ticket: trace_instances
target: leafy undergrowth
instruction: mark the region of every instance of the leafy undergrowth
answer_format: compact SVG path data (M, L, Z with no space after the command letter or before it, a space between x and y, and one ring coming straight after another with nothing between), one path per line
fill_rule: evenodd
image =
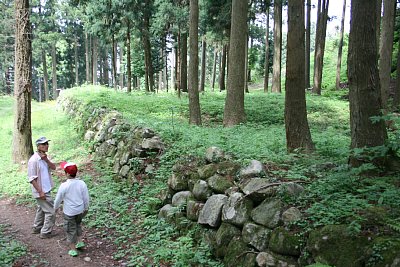
M0 223L0 266L11 266L17 259L26 254L27 251L25 246L17 241L13 240L10 236L9 234L5 233L5 229L8 225L1 225Z
M153 175L134 184L114 180L108 170L96 165L96 170L85 172L82 178L88 183L92 200L91 209L85 223L101 232L103 237L115 243L119 249L113 257L126 261L130 266L221 266L211 256L207 247L196 238L198 229L193 227L188 233L180 233L176 228L157 219L155 207L160 203L155 197L160 190L164 189L172 167L178 160L189 155L202 157L207 147L217 146L233 155L235 159L244 164L255 158L267 164L272 175L285 180L303 180L307 189L300 199L294 200L282 194L281 199L289 203L295 202L308 216L305 220L297 222L297 226L306 230L323 225L346 223L354 233L369 232L377 234L381 231L393 234L400 228L399 213L400 209L399 180L395 174L376 175L367 177L358 175L372 168L367 165L354 170L347 167L350 139L348 103L338 98L337 92L329 97L307 96L308 116L313 139L317 149L314 155L287 154L285 145L284 112L284 95L263 93L258 91L253 91L245 97L247 123L231 128L222 128L223 109L225 94L206 92L201 98L203 127L191 126L187 123L188 111L186 94L180 99L172 94L119 93L99 87L85 87L62 92L83 102L80 108L84 111L88 110L87 105L117 109L133 125L145 126L155 130L167 145L165 152L160 158L159 167ZM50 153L56 161L71 160L81 164L88 160L88 144L83 142L82 122L88 114L79 120L69 118L60 111L55 112L55 102L45 104L33 103L33 137L44 135L52 139ZM12 99L3 96L0 100L0 109L5 115L4 123L0 125L0 144L4 149L0 155L0 176L5 179L0 188L0 194L21 195L25 203L31 203L25 176L18 167L10 163L10 141L12 137ZM390 132L392 141L395 134Z

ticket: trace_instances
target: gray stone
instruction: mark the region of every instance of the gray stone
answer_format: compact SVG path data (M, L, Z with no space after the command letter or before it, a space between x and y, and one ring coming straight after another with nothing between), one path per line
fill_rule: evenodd
M143 129L142 134L142 138L151 138L155 136L155 135L154 131L148 128L144 128L146 129Z
M120 160L120 164L123 165L127 164L130 158L132 158L132 155L130 151L126 151L128 152L124 152L121 157Z
M225 256L227 248L230 242L234 237L238 237L239 238L241 234L240 230L236 227L228 223L222 223L218 230L217 229L216 238L216 251L215 253L217 258L222 258Z
M202 180L198 180L194 183L193 190L193 194L196 199L199 200L205 201L205 200L212 195L212 191L209 187L206 181Z
M216 227L220 226L222 209L223 205L227 202L228 197L224 195L220 194L217 194L210 197L205 204L203 208L200 212L198 222L200 224L206 224L212 227Z
M257 249L259 251L263 251L268 248L268 244L272 230L254 223L246 223L243 228L242 231L242 235L244 242L245 242L250 245Z
M217 147L209 147L206 151L205 158L207 162L214 163L222 161L224 158L224 151Z
M285 225L289 224L301 219L302 217L301 211L295 207L291 207L282 213L282 221L283 221Z
M185 206L187 205L187 201L192 198L193 198L193 194L189 191L183 191L176 193L172 198L172 206L176 207L180 207Z
M252 160L248 166L244 168L240 171L240 176L243 177L257 177L262 175L265 174L265 168L263 164L259 161L255 160Z
M145 173L150 173L148 174L153 173L154 173L155 169L154 165L150 164L146 166L145 169Z
M277 191L277 187L273 186L268 186L271 185L271 181L269 179L263 178L250 178L246 183L242 184L241 183L241 188L244 194L247 195L251 199L258 203L262 202L262 201L268 197L275 195Z
M95 135L95 132L90 130L89 130L85 133L84 140L88 141L93 139Z
M266 199L250 213L253 220L257 223L265 226L271 229L272 229L278 226L280 221L280 217L281 211L283 205L281 201L277 199Z
M199 167L197 171L199 171L198 172L200 179L206 179L217 173L218 167L216 164L212 163L210 164L209 164Z
M128 165L124 165L120 168L119 175L125 178L128 177L129 171L130 171L130 167Z
M185 176L181 175L176 175L174 172L168 180L168 184L170 188L176 191L179 191L188 189L188 180Z
M298 196L302 193L304 192L304 187L296 183L288 183L283 186L285 192L290 195L293 196Z
M201 210L204 206L204 203L193 201L195 200L188 200L187 205L187 210L186 208L187 214L187 218L192 221L197 221L199 217L199 214Z
M294 258L290 257L287 257L280 255L274 253L269 251L265 251L267 252L259 252L256 258L257 265L260 267L297 267L299 266Z
M155 137L144 139L142 143L141 142L141 147L146 150L157 151L163 150L164 148L164 146L162 142L158 136L153 136Z
M208 184L213 191L217 193L225 193L226 190L234 185L233 182L226 177L215 174L217 175L214 175L207 180Z
M244 197L243 193L233 193L228 199L227 203L224 206L222 210L222 221L230 223L241 227L245 223L250 220L250 214L253 207L253 204L251 200Z
M282 227L278 227L273 230L269 241L269 249L274 252L283 255L296 256L296 257L300 256L301 237L296 233L291 232Z

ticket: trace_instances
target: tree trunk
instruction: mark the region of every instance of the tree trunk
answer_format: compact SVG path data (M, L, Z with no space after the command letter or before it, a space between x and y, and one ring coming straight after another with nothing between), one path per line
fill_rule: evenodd
M382 0L377 0L376 3L376 14L377 18L376 25L376 38L377 46L376 44L378 56L379 59L380 38L380 34L381 30L380 31L381 24L381 20L382 4Z
M244 96L245 68L245 49L247 38L247 14L248 6L247 1L239 0L232 0L231 32L229 50L229 58L230 56L229 64L228 87L224 111L224 116L223 123L225 127L230 127L241 123L245 121Z
M12 149L12 158L14 163L19 164L23 162L27 162L29 158L33 153L31 123L31 110L32 88L32 58L31 35L30 15L29 0L14 0L15 10L15 71L14 94L15 98L14 115L14 125Z
M104 51L104 55L103 72L103 76L104 84L108 86L110 86L109 79L109 67L108 54L108 50L107 46L105 46Z
M394 98L393 103L393 107L398 109L398 107L400 104L400 40L399 38L398 45L397 63L397 70L396 68L397 77L395 87Z
M289 153L295 152L300 149L303 152L310 153L315 150L311 137L307 117L305 90L302 86L298 86L304 84L305 74L305 47L304 22L304 0L288 0L288 26L287 49L285 100L285 122L287 149Z
M123 59L123 44L120 45L119 56L119 64L120 68L119 77L119 82L120 90L123 90L124 86L124 76Z
M264 73L264 92L266 93L268 92L269 82L269 22L270 8L271 7L267 6L266 13L266 21L265 44L265 54Z
M336 74L336 89L339 90L340 88L340 74L341 70L342 54L343 45L344 27L345 18L346 6L346 0L343 0L343 9L342 13L341 26L339 42L338 53L337 65Z
M116 92L117 90L117 42L115 41L115 37L113 33L112 35L112 78L113 86L115 90Z
M321 95L322 80L323 67L324 53L325 47L326 31L328 15L329 0L322 0L318 0L318 15L317 20L316 39L315 44L314 67L314 74L313 87L312 92L316 94Z
M189 86L188 90L189 96L189 123L196 125L201 125L201 116L198 87L199 85L198 70L199 66L198 53L198 33L199 15L199 11L198 0L190 0L190 24L189 32L190 40L189 47L190 51L189 72Z
M248 87L248 83L250 78L249 75L250 73L248 72L249 66L249 60L248 53L249 49L248 42L249 44L248 39L249 35L246 36L245 53L245 68L244 73L245 77L244 84L244 88L243 88L245 93L249 93ZM229 80L229 76L228 74L228 78Z
M78 38L76 34L75 33L74 44L74 53L75 71L75 86L78 86L79 84L79 67L78 50Z
M212 77L211 88L212 86L212 90L213 92L215 88L216 72L217 60L218 50L216 46L214 46L214 53L213 64Z
M47 63L45 50L43 48L42 53L42 57L43 73L44 91L44 101L48 101L49 99L49 91L48 80Z
M387 104L389 96L389 90L391 74L392 56L393 45L395 16L396 0L383 0L383 12L382 29L380 43L380 49L379 74L381 91L382 107L383 109L387 109Z
M310 88L310 60L311 40L311 0L307 0L307 9L306 28L306 35L305 54L305 61L306 59L305 66L305 88Z
M97 77L98 59L98 41L97 37L93 37L92 42L92 81L93 85L96 85L97 83Z
M314 83L313 87L312 92L316 94L321 95L322 80L322 73L324 65L325 42L326 36L326 25L328 21L328 14L329 0L322 0L322 5L320 0L319 0L318 5L319 9L318 10L317 27L317 31L315 39L315 43L314 66Z
M374 122L370 121L372 116L381 116L381 105L380 86L378 68L377 44L375 39L369 36L376 36L377 24L376 1L352 0L351 5L351 19L349 41L348 66L349 92L350 109L351 149L355 148L374 147L383 145L387 138L387 134L384 121ZM350 160L351 166L358 166L365 161L371 161L365 158L361 159L351 155Z
M274 46L273 69L273 74L272 87L271 91L274 92L281 93L281 64L282 42L282 0L275 0L274 3Z
M181 65L180 75L181 73L180 82L182 92L188 92L187 87L187 34L186 32L182 32L181 35L181 55L180 59Z
M153 92L154 90L154 74L152 64L151 49L149 31L150 31L149 18L148 16L145 16L144 21L144 28L142 31L142 35L145 54L146 77L146 91L149 92Z
M202 40L202 48L201 65L201 77L199 90L200 92L204 92L205 85L206 69L206 53L207 45L205 35Z
M87 33L85 33L85 55L86 73L86 82L89 83L91 82L90 77L90 50L89 48L90 46L89 41L90 43L89 34Z
M226 68L227 54L227 46L225 43L223 46L222 53L220 69L219 83L220 91L222 91L226 89L225 86L225 72Z
M131 91L132 76L131 67L131 47L130 28L130 24L128 21L127 28L126 44L127 54L127 92L130 93Z
M53 43L52 48L52 90L53 100L57 99L57 62L56 45L57 44Z

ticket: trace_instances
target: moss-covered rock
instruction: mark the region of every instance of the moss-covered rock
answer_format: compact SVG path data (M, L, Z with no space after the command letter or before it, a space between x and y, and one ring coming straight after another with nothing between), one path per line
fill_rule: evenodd
M198 175L199 175L200 179L206 179L212 176L217 173L218 169L218 165L217 164L211 163L212 164L203 165L205 166L200 166L197 171Z
M242 235L243 241L257 249L258 251L262 251L267 250L270 237L272 230L254 223L250 222L245 224L242 230Z
M215 256L219 258L223 258L225 255L227 251L228 246L231 240L235 237L240 237L241 233L241 231L236 227L228 223L222 223L218 230L216 234L216 245Z
M226 190L234 185L232 180L224 176L216 175L214 175L207 180L208 184L213 191L217 193L224 193Z
M257 255L256 260L257 263L259 267L297 267L299 266L296 260L296 258L288 256L285 256L274 253L271 251L264 251L266 252L261 252Z
M317 262L334 266L343 267L351 266L354 267L361 267L365 265L367 248L372 244L367 237L361 236L353 236L348 233L346 225L328 225L319 229L311 231L307 243L307 250L311 252L314 259Z
M296 233L291 232L282 227L278 227L273 230L269 241L269 249L274 252L279 254L286 255L295 256L299 256L301 251L300 252L302 240L302 238L298 236L300 235L296 235Z
M280 221L281 210L283 206L283 203L278 199L265 199L260 205L253 209L251 213L251 218L257 223L265 226L271 229L272 229L278 226L281 220Z
M253 207L253 202L249 199L244 197L242 193L237 192L230 195L227 202L224 206L222 210L222 221L224 221L235 225L241 227L247 222L250 221L250 214Z
M256 254L253 252L251 250L246 244L240 237L234 237L229 243L223 262L224 262L224 266L231 267L255 267L256 265Z
M241 167L241 165L235 162L231 161L224 161L217 164L217 172L218 174L232 178L236 176Z
M382 267L395 267L400 266L400 238L386 237L379 237L373 240L371 247L368 251L367 262L367 266Z

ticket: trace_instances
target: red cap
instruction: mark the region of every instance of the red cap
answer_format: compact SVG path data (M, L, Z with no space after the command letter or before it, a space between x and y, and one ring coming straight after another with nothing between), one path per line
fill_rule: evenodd
M61 169L62 169L66 172L71 175L76 175L76 174L78 170L76 164L71 162L62 162L60 165Z

